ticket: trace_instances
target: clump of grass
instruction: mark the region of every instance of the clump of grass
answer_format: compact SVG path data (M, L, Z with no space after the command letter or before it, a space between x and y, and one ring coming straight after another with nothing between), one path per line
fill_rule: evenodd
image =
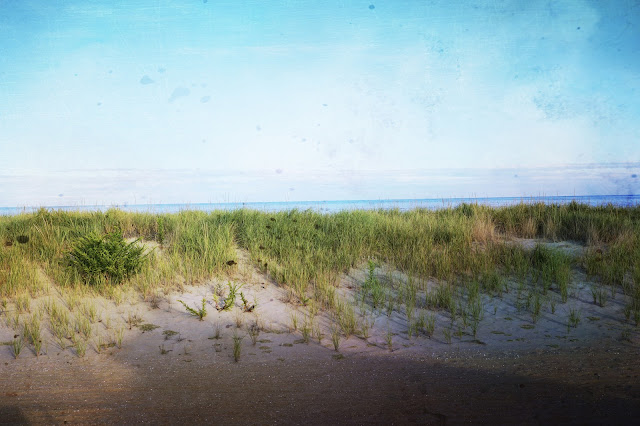
M17 359L21 353L24 346L24 342L21 336L13 339L11 347L14 358Z
M248 327L247 331L253 345L256 345L260 332L260 328L257 321L255 321Z
M40 355L42 345L41 324L41 320L38 315L34 314L28 319L24 321L23 326L23 335L30 343L34 345L34 349L36 356Z
M142 323L143 319L136 313L133 314L129 311L127 317L125 321L128 325L131 331L132 327L136 327Z
M293 311L290 314L291 325L290 327L292 331L296 331L298 328L298 319L297 312Z
M148 324L143 324L139 326L139 328L143 333L145 332L149 332L155 330L155 329L160 327L160 326L153 324L146 323Z
M103 336L100 334L98 334L95 339L94 341L95 345L95 349L97 354L100 354L102 350L105 346L105 344Z
M604 307L605 306L608 299L608 292L600 286L595 285L591 287L591 291L593 299L593 303L599 305L600 307Z
M78 293L74 291L68 291L63 296L65 304L66 304L69 311L73 312L80 304L80 298Z
M119 327L115 332L115 338L117 346L120 350L122 347L122 343L124 335L124 327Z
M219 340L221 336L221 327L219 322L216 322L214 329L214 333L213 338L217 340Z
M28 294L23 294L19 296L18 296L15 301L16 307L18 313L30 312L31 310L31 300Z
M570 308L569 312L567 329L573 328L577 328L577 327L581 321L581 312L574 308Z
M451 329L449 328L443 328L443 334L445 341L447 344L451 344Z
M357 327L357 321L355 311L353 307L347 303L339 302L337 309L337 321L342 331L347 338L356 333Z
M552 314L555 314L556 308L556 301L554 297L551 297L549 302L550 304L550 310Z
M232 337L233 341L233 357L235 362L239 362L241 355L241 343L244 337L235 333Z
M97 309L94 302L92 301L85 301L84 303L80 305L81 312L89 319L91 323L95 323L96 322L98 317L97 310Z
M313 336L317 339L319 344L322 344L323 334L319 324L315 324L315 325L313 328Z
M86 339L90 338L92 333L92 325L89 319L85 317L76 317L75 324L75 329L77 333L81 333Z
M195 309L187 305L184 301L180 300L178 300L185 308L189 314L196 317L201 321L203 320L207 313L206 310L206 300L204 297L202 300L202 305L199 309L196 305Z
M332 324L331 329L331 337L333 346L335 351L339 351L340 341L340 332L339 328Z
M227 311L233 308L235 304L236 297L237 291L244 285L240 284L240 285L234 283L228 282L228 293L225 299L220 303L220 296L218 292L214 293L213 297L216 308L220 311Z
M427 314L424 330L430 340L435 331L436 318L435 314L431 313L428 316Z
M484 306L481 297L477 297L470 302L468 306L472 321L470 325L472 329L474 338L476 337L480 322L481 322L484 316Z
M540 315L541 311L542 303L540 295L537 291L534 291L534 293L531 297L531 311L532 321L534 324L538 322L537 321Z
M240 311L236 311L235 318L234 316L236 328L240 328L243 326L244 320L242 313Z
M75 337L74 340L74 348L76 351L76 355L79 357L84 357L86 353L87 346L87 342L86 340L79 337Z
M302 336L304 343L309 343L312 331L312 325L307 317L305 320L302 325L301 330Z
M141 270L148 256L143 246L137 244L139 240L127 243L120 232L113 232L102 236L92 232L79 239L74 245L68 257L69 263L86 279L88 283L96 285L105 283L118 284Z
M362 318L361 325L361 333L362 337L366 342L370 336L371 329L373 326L375 321L373 317L369 319L366 315Z

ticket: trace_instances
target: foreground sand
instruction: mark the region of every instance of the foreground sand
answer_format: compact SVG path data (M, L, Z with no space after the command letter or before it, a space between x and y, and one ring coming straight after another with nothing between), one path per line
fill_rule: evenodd
M95 336L108 336L119 326L126 327L122 347L98 347L93 339L82 358L71 348L62 349L46 334L46 354L37 357L29 347L15 360L9 346L0 346L0 424L174 423L203 423L261 424L270 423L317 424L417 423L430 424L484 423L519 424L560 423L633 423L640 413L640 391L639 338L637 329L623 317L624 296L618 293L603 308L592 303L586 276L573 276L578 284L568 304L559 304L553 314L545 307L535 326L528 314L517 309L512 292L485 304L485 317L475 338L468 333L447 340L442 333L449 321L439 314L434 336L408 337L406 319L399 313L374 315L369 339L352 336L341 341L339 353L332 346L327 314L319 313L316 320L324 335L304 343L300 330L292 330L294 314L301 325L309 309L289 302L286 292L241 259L243 290L251 301L255 297L259 304L253 313L243 313L239 307L219 314L210 304L204 322L186 313L178 298L193 306L204 297L209 301L217 281L164 296L155 308L135 297L119 305L107 300L96 300L102 321L94 325ZM364 270L352 270L342 281L340 292L347 299L364 276ZM570 307L581 311L581 322L577 328L567 328L566 317ZM256 320L263 329L254 345L246 334L246 327ZM243 336L241 359L233 361L233 333ZM0 320L0 342L10 342L15 332ZM392 335L392 351L386 343L389 331ZM142 319L136 326L127 321L132 317ZM566 245L566 250L580 250L576 246Z

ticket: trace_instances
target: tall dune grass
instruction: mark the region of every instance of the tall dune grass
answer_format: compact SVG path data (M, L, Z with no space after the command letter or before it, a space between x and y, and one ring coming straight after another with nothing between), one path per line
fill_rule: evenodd
M69 263L69 254L74 242L91 232L102 234L117 232L128 238L140 238L156 248L141 271L121 285L148 297L161 288L175 288L185 284L196 284L210 277L234 272L228 261L237 259L237 249L246 250L254 264L281 285L289 287L302 300L313 298L326 308L337 310L336 288L340 275L370 259L386 263L410 275L418 291L426 291L426 281L431 278L451 286L477 281L484 291L499 294L504 287L503 276L536 278L545 289L565 286L568 268L582 265L591 276L607 285L623 286L628 294L640 294L640 208L594 207L573 203L566 205L547 205L539 203L497 208L468 204L436 211L417 209L405 212L397 210L355 211L330 214L295 210L273 213L244 210L211 212L185 211L175 214L129 213L114 209L103 212L72 212L40 210L35 213L0 217L0 297L13 298L26 292L34 296L46 294L52 286L59 290L93 291L113 297L114 289L107 285L89 285ZM532 253L507 242L511 238L535 238L571 240L587 245L586 253L582 259L564 259L548 253ZM452 304L441 294L436 304Z

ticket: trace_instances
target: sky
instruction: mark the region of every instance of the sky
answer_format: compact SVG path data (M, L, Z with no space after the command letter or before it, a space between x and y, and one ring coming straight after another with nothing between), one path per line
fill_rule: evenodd
M452 1L448 0L326 0L322 1L158 0L98 1L54 0L0 0L0 207L141 203L176 203L509 196L640 194L640 0L527 0Z

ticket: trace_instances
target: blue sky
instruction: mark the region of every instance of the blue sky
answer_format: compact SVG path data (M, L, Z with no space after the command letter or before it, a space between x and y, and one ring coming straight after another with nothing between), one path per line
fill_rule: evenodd
M128 1L124 2L0 0L0 206L243 201L273 201L484 196L640 194L640 1L373 1Z

